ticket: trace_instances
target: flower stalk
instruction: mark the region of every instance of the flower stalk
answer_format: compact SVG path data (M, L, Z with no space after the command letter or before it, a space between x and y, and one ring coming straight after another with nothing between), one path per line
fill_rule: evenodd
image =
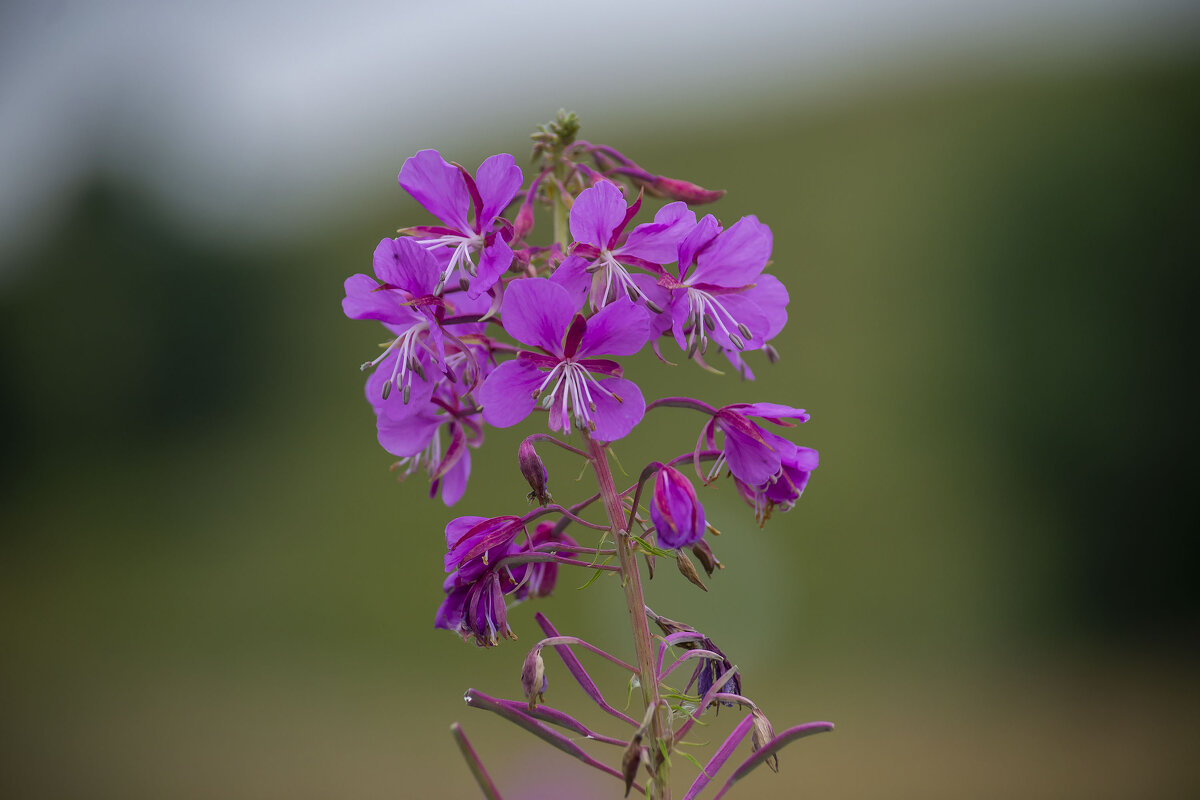
M660 755L664 752L670 753L672 742L671 730L660 696L656 665L655 649L645 614L645 599L633 541L626 528L623 503L617 491L609 465L605 445L588 437L588 448L604 507L611 526L611 533L616 543L627 610L636 653L643 707L654 709L649 730L649 749L653 759L653 797L663 800L670 800L669 761Z

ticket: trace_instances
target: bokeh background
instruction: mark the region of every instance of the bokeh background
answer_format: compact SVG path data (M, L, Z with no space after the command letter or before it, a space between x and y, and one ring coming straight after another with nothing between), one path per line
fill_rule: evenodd
M838 730L785 750L781 774L754 773L737 797L1104 798L1198 796L1200 605L1194 583L1194 335L1200 159L1200 17L1190 2L938 2L646 4L618 1L599 8L537 2L296 4L7 3L0 13L0 705L0 785L8 798L476 797L446 728L461 719L507 797L612 797L619 787L497 719L463 707L465 687L516 697L523 649L538 638L529 605L512 612L519 641L486 652L433 629L446 510L415 479L398 486L377 443L357 368L379 336L340 315L343 278L367 269L375 242L424 214L394 183L402 159L426 146L472 166L492 151L527 156L529 131L564 105L581 114L587 139L614 144L654 171L729 190L712 210L727 222L753 212L775 229L774 269L791 289L790 325L755 385L644 360L631 368L648 396L689 392L720 403L761 398L807 406L814 418L795 437L823 454L804 501L760 531L728 488L706 494L725 568L704 595L666 571L648 586L653 607L704 628L733 659L776 725L832 719ZM617 586L568 576L544 609L559 626L626 654ZM457 513L505 514L526 504L514 458L518 429L491 433ZM694 442L696 417L665 412L639 430L677 452ZM580 496L576 463L548 455L558 499ZM552 701L587 714L559 663L549 659ZM657 450L637 436L618 450L631 474ZM736 718L728 714L702 735L715 740ZM602 685L620 701L624 684L613 674Z

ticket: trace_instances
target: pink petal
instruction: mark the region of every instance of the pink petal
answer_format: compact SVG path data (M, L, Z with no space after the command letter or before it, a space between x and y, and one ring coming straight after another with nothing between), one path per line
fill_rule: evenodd
M580 356L607 355L632 355L641 350L651 336L650 314L644 306L637 305L626 296L622 296L599 311L587 320L587 327L577 351Z
M399 184L427 210L444 223L464 232L472 231L467 219L470 202L467 188L458 169L446 162L436 150L422 150L405 161L398 177Z
M600 378L599 383L607 392L614 393L621 398L621 402L603 392L598 392L593 388L592 395L597 407L592 416L597 428L591 435L597 440L607 442L616 441L627 436L645 415L645 402L639 388L631 381L621 378Z
M753 216L746 216L719 235L697 258L697 268L688 277L688 284L705 283L732 288L739 288L754 283L766 265L772 249L772 235L770 229Z
M546 374L529 363L517 359L499 365L488 377L480 388L478 396L483 408L483 417L488 424L502 428L514 425L525 419L534 408L536 401L532 394L540 386Z
M511 281L506 288L502 310L502 320L505 330L519 341L527 345L539 347L560 356L563 338L576 310L567 290L545 278L531 278Z
M519 191L523 178L521 169L516 166L513 156L508 154L499 154L490 157L482 163L476 173L476 183L483 205L477 220L480 230L489 231L494 218L501 214Z
M627 210L627 205L621 191L614 185L606 181L602 181L580 193L575 200L570 213L570 230L574 240L587 243L602 248L607 246L610 236L623 221Z

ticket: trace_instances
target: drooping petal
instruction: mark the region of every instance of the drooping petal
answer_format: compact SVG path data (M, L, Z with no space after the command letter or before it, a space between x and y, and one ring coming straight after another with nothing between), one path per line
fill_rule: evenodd
M597 407L592 416L597 428L590 435L599 441L610 442L624 438L641 420L645 413L645 402L639 388L631 381L621 378L600 378L599 383L605 392L593 391L592 395ZM619 401L608 394L615 394Z
M446 162L437 150L422 150L406 160L398 176L399 184L427 210L444 223L464 232L471 231L468 219L470 200L466 185L458 169Z
M521 169L516 165L513 156L509 154L499 154L490 157L482 163L476 173L476 183L483 205L479 212L477 221L479 229L486 232L495 218L502 213L520 189L523 177Z
M806 410L780 404L762 402L750 404L736 404L726 407L734 409L737 413L747 417L753 416L784 425L783 420L795 420L802 423L810 420L810 415Z
M511 281L506 288L502 310L502 320L505 330L519 341L527 345L539 347L560 356L563 338L576 310L568 290L544 278L532 278Z
M697 223L695 213L682 202L673 202L660 209L656 214L653 222L637 226L630 234L624 245L619 250L622 255L631 255L658 264L666 264L676 260L678 245Z
M758 441L742 433L728 429L719 419L718 424L725 431L724 453L730 469L735 476L751 486L757 486L766 482L781 469L780 453L767 437L772 435L765 431L761 432L763 440Z
M411 238L404 237L397 239L383 239L376 248L373 258L373 265L376 276L386 283L401 289L416 297L433 294L441 274L437 260L423 247Z
M600 248L605 248L613 232L623 221L628 208L622 192L613 184L607 181L601 181L579 194L572 207L569 220L571 235L575 241L590 244Z
M772 235L770 229L751 215L743 218L722 233L705 249L697 257L697 268L686 278L689 284L705 283L723 287L736 288L754 283L769 259L772 247Z
M469 451L465 451L441 480L441 499L446 506L452 506L458 502L464 494L469 479L471 464Z
M526 361L516 359L500 365L490 373L479 390L478 395L483 408L483 419L492 426L502 428L514 425L525 419L534 408L536 401L533 395L545 378L545 373Z
M491 245L485 248L482 252L476 274L471 280L467 293L469 298L476 299L493 287L512 263L513 255L511 248L503 239L497 236Z
M580 357L599 355L632 355L641 350L651 335L650 313L644 306L636 304L625 295L607 305L587 320L587 326L577 352Z
M480 516L463 516L451 520L445 527L445 532L446 546L448 550L453 548L471 529L488 519L488 518Z

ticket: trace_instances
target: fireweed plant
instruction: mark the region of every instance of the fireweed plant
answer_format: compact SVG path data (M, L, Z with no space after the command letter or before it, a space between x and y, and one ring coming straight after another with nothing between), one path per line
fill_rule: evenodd
M761 525L774 511L791 509L818 465L818 453L775 432L809 420L805 410L763 401L716 407L686 396L645 400L639 386L624 377L620 359L649 348L664 362L687 360L716 373L706 360L717 353L747 380L754 377L743 357L756 349L773 363L779 356L769 343L785 326L789 293L767 268L772 248L772 231L752 215L727 225L692 208L717 200L723 193L648 172L619 151L577 139L578 120L563 112L533 135L533 175L528 181L510 154L489 157L473 172L426 149L404 162L398 183L435 218L382 240L374 251L373 276L358 273L345 282L344 312L351 318L379 321L387 331L378 356L365 363L367 398L376 415L378 440L405 476L423 470L447 507L462 499L470 474L471 450L482 444L485 426L505 428L523 423L542 429L521 441L516 458L537 509L496 517L460 516L446 525L444 598L434 624L484 648L515 637L507 622L508 604L553 593L559 568L577 568L597 577L613 572L623 592L637 658L631 664L578 637L560 634L543 614L535 616L545 636L527 653L520 678L524 701L498 699L472 689L465 694L467 705L496 713L567 754L652 798L671 798L671 760L678 754L702 767L683 800L699 797L748 735L752 752L727 776L714 798L762 763L778 769L777 751L796 738L833 729L828 722L812 722L775 733L763 710L743 692L740 669L699 629L654 613L644 602L639 554L653 578L655 559L671 559L689 581L705 589L689 551L709 577L721 566L705 537L714 530L694 488L728 478ZM647 465L634 484L619 488L608 463L609 448L632 432L650 411L671 408L697 416L695 447ZM549 647L596 706L625 726L621 735L604 734L543 702L549 684L542 652ZM553 503L538 446L557 446L585 461L599 491L566 507ZM630 690L640 690L643 709L632 716L608 703L575 652L586 650L630 675ZM687 736L723 705L745 715L702 766ZM457 723L451 729L485 797L501 796ZM554 239L540 244L533 239L536 204L550 207ZM671 200L648 221L636 222L646 194ZM579 746L585 740L613 749L611 758L601 760ZM607 519L602 525L579 516L598 500Z

